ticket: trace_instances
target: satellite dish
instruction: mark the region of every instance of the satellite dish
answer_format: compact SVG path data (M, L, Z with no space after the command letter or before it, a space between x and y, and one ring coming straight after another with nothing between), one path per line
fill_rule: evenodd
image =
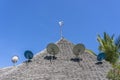
M59 23L60 27L62 27L64 23L62 22L64 21L60 21Z
M85 46L82 44L78 44L73 47L73 52L76 56L76 57L80 56L78 55L84 53L85 49Z
M15 62L16 64L19 59L18 56L13 56L12 59L13 64L15 65Z
M49 54L56 55L59 51L59 49L57 45L53 43L49 43L47 46L47 51Z
M32 51L28 50L27 49L24 53L25 58L29 60L33 58L33 55Z
M106 54L105 53L101 53L97 56L97 60L100 61L104 60L106 58Z

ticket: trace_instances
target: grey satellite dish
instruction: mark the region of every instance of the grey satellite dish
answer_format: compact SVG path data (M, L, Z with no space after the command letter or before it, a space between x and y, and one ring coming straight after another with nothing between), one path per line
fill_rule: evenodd
M85 46L82 44L78 44L73 47L73 52L76 56L77 58L80 54L84 53L85 49Z
M17 63L19 59L19 57L17 56L13 56L12 59L12 61L15 67L15 63Z
M54 57L57 53L58 55L59 49L57 45L53 43L49 43L47 46L47 51L48 53L53 55Z

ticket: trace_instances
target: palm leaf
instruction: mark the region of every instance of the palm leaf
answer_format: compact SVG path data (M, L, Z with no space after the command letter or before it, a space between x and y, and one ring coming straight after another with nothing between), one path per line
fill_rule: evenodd
M119 50L120 48L120 34L116 40L115 39L115 44L118 48Z
M114 40L114 35L110 36L109 36L105 31L102 39L100 35L97 36L97 39L99 43L99 48L98 48L100 52L104 52L106 55L106 60L110 62L111 64L115 64L119 58L118 49L118 47L116 45L117 44L119 47L120 50L120 36L116 41L116 43L115 45Z

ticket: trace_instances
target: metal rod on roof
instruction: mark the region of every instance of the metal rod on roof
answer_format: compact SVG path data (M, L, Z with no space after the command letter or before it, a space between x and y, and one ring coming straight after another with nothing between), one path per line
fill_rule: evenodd
M59 22L60 30L60 36L62 40L63 37L63 30L62 32L63 21L61 21Z

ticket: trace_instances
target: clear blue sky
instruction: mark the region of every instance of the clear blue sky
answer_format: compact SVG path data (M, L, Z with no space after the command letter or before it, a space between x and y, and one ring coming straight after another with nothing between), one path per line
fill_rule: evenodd
M76 44L81 43L85 44L86 48L93 50L97 55L98 53L98 43L96 39L97 35L98 34L103 35L101 34L105 31L111 35L114 33L117 37L119 35L120 29L120 0L0 0L0 67L4 67L11 66L12 64L11 59L13 55L18 55L20 59L18 62L19 63L23 62L25 60L24 55L23 56L25 50L30 50L35 54L46 48L47 44L51 42L55 42L59 40L60 39L59 28L58 22L62 20L64 21L63 32L64 37L70 41Z

